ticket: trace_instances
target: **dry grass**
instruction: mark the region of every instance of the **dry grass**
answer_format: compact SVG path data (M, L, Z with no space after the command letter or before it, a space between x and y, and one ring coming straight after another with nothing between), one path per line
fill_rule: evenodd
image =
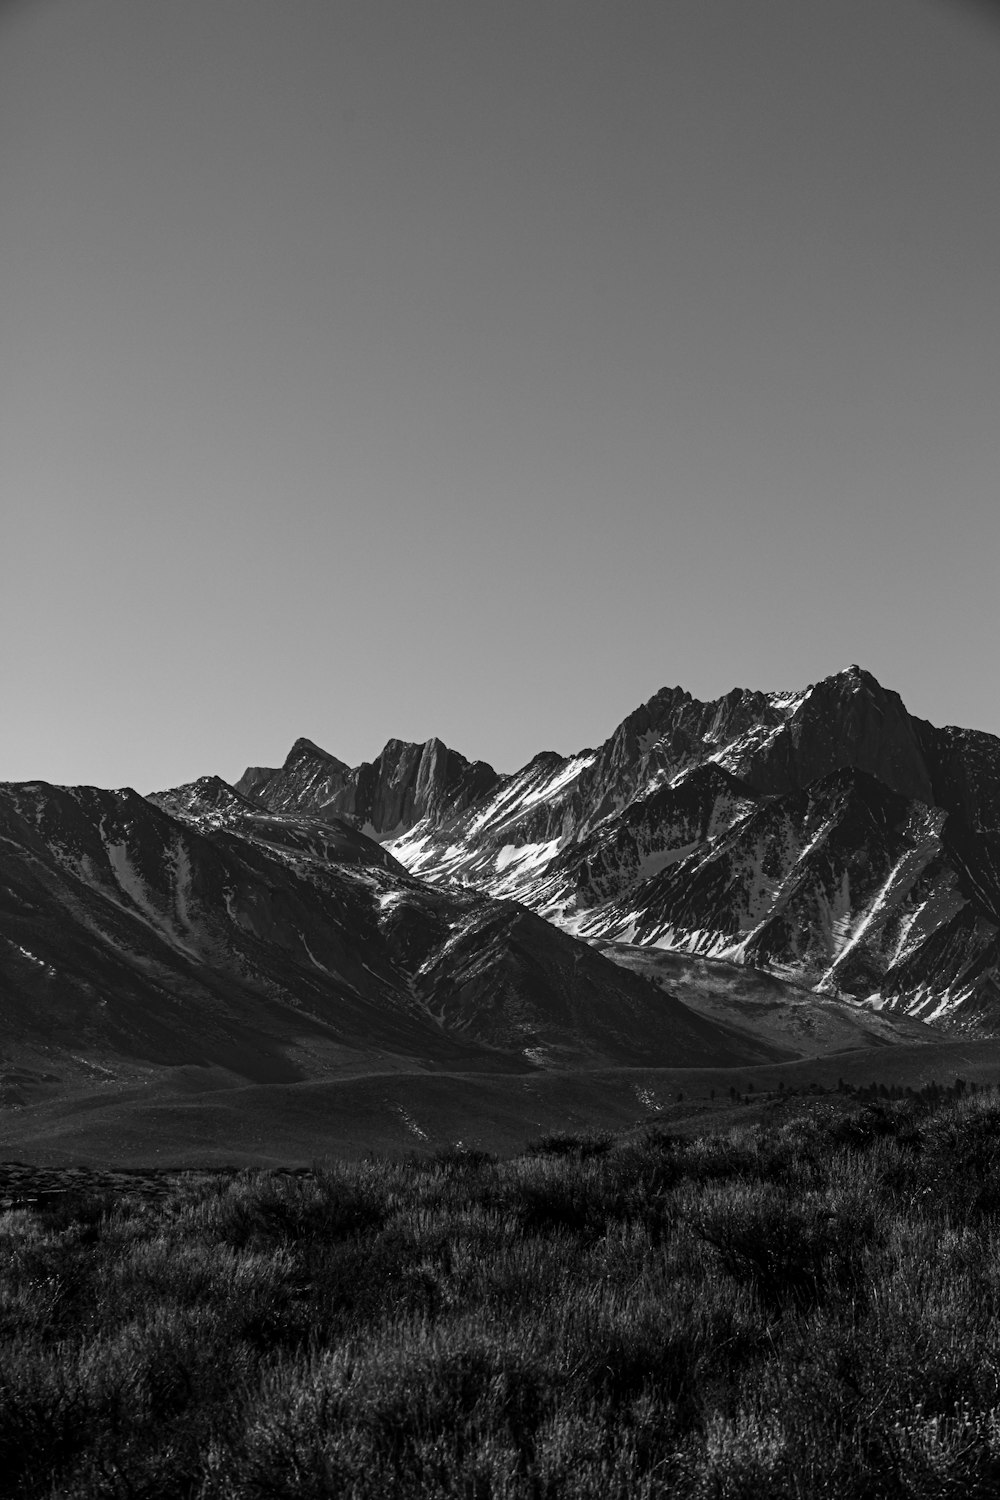
M300 1177L255 1172L198 1180L158 1198L102 1195L0 1214L0 1494L30 1497L235 1500L239 1497L433 1497L635 1500L645 1497L987 1497L1000 1491L1000 1100L987 1093L957 1103L875 1102L848 1116L834 1110L700 1140L550 1136L513 1161L457 1152L418 1162L369 1161Z

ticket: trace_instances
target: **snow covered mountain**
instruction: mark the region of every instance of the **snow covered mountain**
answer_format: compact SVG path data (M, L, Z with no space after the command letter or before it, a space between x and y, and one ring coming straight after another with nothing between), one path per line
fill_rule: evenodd
M630 715L601 746L566 757L544 751L511 776L466 759L434 739L421 746L392 739L375 761L352 768L307 740L296 741L282 768L249 768L234 787L214 777L152 795L32 783L0 785L0 1104L29 1079L142 1081L148 1070L189 1066L265 1083L411 1071L515 1072L621 1066L733 1066L916 1038L915 1018L1000 1031L1000 740L968 730L936 728L910 716L897 696L855 667L795 694L735 691L709 704L668 687Z
M418 747L392 740L373 764L351 770L302 740L279 771L249 770L236 786L268 808L347 817L378 839L413 874L453 890L460 885L525 904L574 935L670 948L770 969L814 988L916 1016L966 1026L1000 1026L1000 741L982 732L933 726L910 715L898 697L856 666L796 693L737 691L708 704L677 688L665 688L629 716L600 747L564 757L546 751L511 776L468 762L436 741Z

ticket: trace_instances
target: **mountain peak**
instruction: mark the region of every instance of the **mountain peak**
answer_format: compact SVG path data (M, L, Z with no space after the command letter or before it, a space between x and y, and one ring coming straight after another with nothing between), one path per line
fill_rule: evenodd
M838 672L831 674L814 686L835 685L853 692L864 690L877 695L889 695L897 697L884 687L870 671L856 663L852 664Z
M217 775L205 775L193 782L149 794L145 800L167 812L184 812L192 815L211 812L230 813L254 810L257 804Z
M299 737L294 743L285 760L284 765L285 769L304 759L318 759L346 770L347 764L306 737Z
M376 760L395 759L407 753L414 754L440 753L455 754L440 738L433 736L422 742L405 740L394 736L387 740Z

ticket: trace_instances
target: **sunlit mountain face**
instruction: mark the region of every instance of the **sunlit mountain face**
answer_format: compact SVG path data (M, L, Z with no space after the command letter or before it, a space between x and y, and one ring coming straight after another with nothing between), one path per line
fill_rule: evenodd
M238 785L270 807L295 806L318 816L332 810L361 824L413 873L440 886L460 886L519 901L575 936L702 955L773 972L824 994L951 1025L994 1026L1000 1014L997 968L1000 957L1000 740L977 731L936 727L909 715L899 697L857 666L800 691L773 694L739 690L705 704L679 688L665 688L627 718L601 746L566 757L544 752L510 777L465 762L433 740L421 748L390 742L375 764L324 776L322 753L297 745L281 770L248 773Z
M213 777L154 795L24 782L0 786L0 949L2 1086L15 1103L20 1079L139 1081L160 1068L194 1067L257 1082L283 1083L399 1070L510 1073L588 1068L739 1066L916 1038L927 1022L961 1032L1000 1029L1000 741L975 731L936 728L909 715L899 698L856 666L797 693L733 692L710 704L668 687L633 712L602 745L565 757L545 751L511 775L431 742L390 741L376 761L352 768L307 740L297 740L282 768L250 768L233 787Z

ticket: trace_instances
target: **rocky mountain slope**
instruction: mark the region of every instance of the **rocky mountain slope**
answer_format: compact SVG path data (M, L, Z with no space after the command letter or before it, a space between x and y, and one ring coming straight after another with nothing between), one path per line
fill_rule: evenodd
M297 740L280 770L250 767L239 780L236 789L276 812L304 812L312 816L345 818L381 840L407 830L424 817L441 824L461 814L471 804L489 793L501 780L493 768L481 762L471 763L435 738L422 745L391 739L376 760L352 769L305 738Z
M301 740L279 771L247 771L237 788L275 810L290 806L321 817L332 810L364 827L414 874L450 888L460 885L525 904L573 934L685 951L783 972L820 992L959 1026L1000 1026L1000 740L976 731L935 727L910 715L897 695L856 666L796 693L736 691L707 704L678 688L665 688L627 718L601 746L566 757L544 752L511 776L468 763L433 740L423 747L391 742L374 764L350 771Z
M0 785L0 1105L50 1082L142 1081L159 1068L278 1084L402 1071L498 1073L608 1067L741 1066L917 1037L920 1018L965 1029L1000 1028L1000 742L985 734L924 724L868 674L854 667L798 693L733 692L709 704L668 687L634 711L601 746L566 757L545 751L511 776L466 759L434 739L421 746L392 739L374 761L352 768L305 739L296 741L282 768L250 768L233 787L214 777L152 795L32 783Z
M214 777L147 798L134 793L27 783L0 787L0 994L0 1104L39 1079L141 1079L149 1069L184 1066L217 1069L257 1082L284 1082L405 1068L512 1072L563 1066L734 1064L792 1054L696 1016L676 1000L516 903L416 879L380 844L330 813L271 812Z

